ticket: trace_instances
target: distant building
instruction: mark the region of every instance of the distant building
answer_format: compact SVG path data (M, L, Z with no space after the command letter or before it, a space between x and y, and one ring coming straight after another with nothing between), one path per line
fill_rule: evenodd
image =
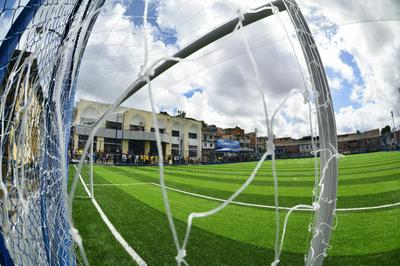
M262 154L267 150L268 137L257 137L256 132L245 133L244 129L237 126L232 128L222 128L189 118L176 117L165 113L156 114L161 139L164 158L170 162L177 158L182 158L186 160L203 161L216 161L217 157L225 156L221 153L225 152L228 157L234 156L232 152L243 158L249 158L256 153ZM96 152L112 154L145 155L157 156L157 148L155 136L155 127L152 120L151 112L130 108L120 107L112 114L107 117L94 137L94 148ZM86 100L80 100L75 111L75 125L73 131L73 149L75 153L81 151L86 143L93 124L110 105ZM345 154L370 152L382 150L384 141L387 147L394 140L393 136L386 143L377 128L369 131L338 135L338 152ZM312 143L311 136L306 136L299 139L294 139L290 137L274 138L275 154L277 158L288 158L311 157L314 149L319 149L319 141L317 136ZM225 148L227 152L215 149L217 139L225 139L229 145L236 143L238 148L232 149ZM400 131L396 131L397 139L400 143Z
M239 128L241 127L236 126L235 128L227 128L223 129L223 131L222 135L219 136L221 137L219 138L232 140L239 141L244 137L244 129Z
M285 158L300 157L299 146L299 144L297 140L290 137L285 137L283 138L275 138L274 141L275 149L275 153L276 157L281 158Z
M263 136L261 137L257 137L257 148L258 152L262 154L263 153L265 153L267 149L268 137Z
M373 129L375 130L370 130L362 133L360 132L355 133L338 135L338 145L339 153L347 154L356 153L361 153L377 151L381 150L380 138L380 134L379 129Z
M135 154L152 155L157 156L157 151L155 130L152 118L152 113L137 109L122 107L118 107L115 112L107 117L100 127L94 138L94 147L95 151L113 154ZM157 119L164 157L166 159L170 158L170 163L175 156L180 156L186 159L199 160L202 156L202 138L201 134L202 122L194 119L171 116L166 113L157 114ZM75 123L73 143L73 148L75 151L82 150L87 140L91 130L91 126L110 105L86 100L80 100L75 111Z
M202 131L202 153L203 161L215 161L216 157L215 150L215 141L217 138L216 133L217 135L217 127L214 125L208 125L204 123L203 122Z
M380 138L379 129L376 129L368 131L361 133L362 132L348 134L338 135L338 152L344 154L361 153L377 151L381 150ZM299 139L293 139L289 137L281 138L274 138L275 150L275 155L279 158L288 158L307 157L312 156L312 152L314 148L318 150L319 148L319 138L317 137L314 138L314 147L312 141L311 136L306 136Z
M257 134L258 133L252 132L245 134L245 144L247 144L249 145L244 147L247 148L252 151L256 151Z
M215 128L216 132L215 130L216 134L217 139L218 138L221 138L224 133L224 129L219 127L217 127Z
M314 150L315 149L319 149L319 142L318 137L314 137L314 141L313 142L311 136L305 136L300 139L296 140L296 142L299 146L299 150L298 151L301 156L304 157L310 156Z

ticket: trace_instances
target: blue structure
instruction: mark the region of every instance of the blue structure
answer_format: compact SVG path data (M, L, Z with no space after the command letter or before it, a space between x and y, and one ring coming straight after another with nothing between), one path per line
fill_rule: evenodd
M216 152L240 152L240 145L239 141L235 141L228 139L217 139L215 144L216 150Z

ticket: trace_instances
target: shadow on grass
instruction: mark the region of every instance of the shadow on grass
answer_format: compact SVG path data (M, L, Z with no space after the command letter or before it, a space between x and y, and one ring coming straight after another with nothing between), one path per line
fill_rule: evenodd
M382 205L398 202L400 198L400 190L396 191L391 191L367 195L345 196L339 197L337 204L338 204L337 208L349 208L366 207ZM197 187L168 180L167 182L167 186L198 194L220 198L228 198L233 192L209 188ZM274 195L264 195L252 193L248 193L242 192L235 200L255 204L274 205ZM312 197L310 188L310 197L294 196L279 196L279 200L280 206L294 206L298 204L311 204ZM130 173L128 169L121 167L119 175L129 177L133 176L135 180L142 182L155 182L156 179L146 174ZM191 175L186 177L190 179ZM97 176L101 176L98 173ZM99 181L100 183L105 181Z
M176 252L165 214L143 203L116 187L110 186L97 191L96 198L110 220L125 239L149 265L175 265L174 259ZM187 260L190 265L261 265L268 264L273 261L274 251L238 241L205 231L197 227L193 228L187 252ZM133 265L132 260L113 237L88 199L76 199L74 206L74 219L84 241L84 245L90 261L92 265ZM324 265L380 265L389 264L400 259L399 249L391 252L362 256L328 257ZM281 265L303 265L304 255L284 252L281 257ZM185 223L179 220L175 220L179 235L182 236L186 227ZM95 179L100 183L110 183L97 174Z

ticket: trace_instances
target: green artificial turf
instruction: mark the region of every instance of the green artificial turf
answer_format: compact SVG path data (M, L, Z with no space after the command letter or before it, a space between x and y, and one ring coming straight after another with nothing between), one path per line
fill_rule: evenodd
M95 195L97 201L116 228L126 240L149 265L173 265L176 252L166 218L160 188L150 183L159 183L158 167L148 167L108 166L96 165L94 169ZM192 265L255 265L268 264L273 261L274 252L275 214L273 210L246 206L230 205L214 216L201 219L195 219L187 250L187 261ZM325 265L393 265L400 260L400 207L385 209L337 213L337 226L333 233L329 255L325 261ZM400 201L400 153L391 152L345 156L339 163L338 208L366 207L394 203ZM167 186L185 191L224 199L230 196L243 183L253 170L254 162L218 165L169 166L165 167L165 177ZM90 262L94 265L126 265L133 264L132 260L113 237L79 184L75 201L73 214L74 222L80 233ZM310 159L276 160L279 183L279 198L280 206L290 207L296 204L311 204L314 181L314 161ZM311 218L311 212L294 212L290 217L280 265L302 265L307 250L310 236L307 229ZM188 215L194 211L206 211L219 205L219 202L196 197L173 191L168 191L170 203L179 235L182 241ZM271 162L266 160L252 184L235 200L249 203L274 205L273 178L271 174ZM88 168L86 166L81 173L88 184ZM281 211L280 218L282 222L286 213ZM75 168L70 167L70 174L75 173Z

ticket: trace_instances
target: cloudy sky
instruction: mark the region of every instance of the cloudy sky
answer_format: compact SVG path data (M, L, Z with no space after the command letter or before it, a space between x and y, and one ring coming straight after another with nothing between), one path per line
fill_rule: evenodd
M208 46L177 65L152 82L157 110L173 114L182 109L191 117L224 127L239 126L249 131L258 128L262 133L266 132L264 113L255 75L243 41L243 36L248 41L261 75L261 86L267 100L268 111L270 116L282 101L294 89L304 90L303 78L308 76L301 52L291 24L284 11L278 16L269 17L230 35ZM315 37L330 84L338 132L345 133L380 128L391 123L390 111L393 110L400 126L400 1L396 0L297 0ZM83 59L78 84L77 101L81 98L112 103L136 78L144 60L143 0L107 0L94 28ZM262 4L266 1L212 0L203 1L193 0L150 0L148 16L150 39L150 62L166 56L170 56L189 43L219 25L237 16L238 10L247 11ZM300 94L293 94L279 112L274 125L274 133L278 136L298 137L309 134L308 108ZM150 110L150 102L145 87L125 102L124 106ZM283 24L289 33L288 39ZM295 57L300 61L300 70Z

